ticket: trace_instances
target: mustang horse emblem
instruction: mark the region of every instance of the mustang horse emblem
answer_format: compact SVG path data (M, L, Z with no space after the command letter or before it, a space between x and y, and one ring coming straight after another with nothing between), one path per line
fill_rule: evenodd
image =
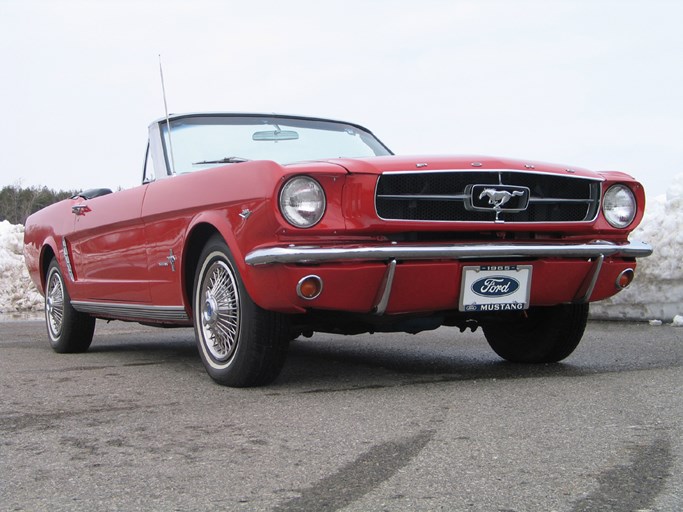
M523 196L524 192L516 190L511 192L504 190L497 190L494 188L485 188L479 196L479 199L483 199L487 195L489 199L488 203L492 205L494 210L499 210L504 205L509 202L512 197L519 196Z

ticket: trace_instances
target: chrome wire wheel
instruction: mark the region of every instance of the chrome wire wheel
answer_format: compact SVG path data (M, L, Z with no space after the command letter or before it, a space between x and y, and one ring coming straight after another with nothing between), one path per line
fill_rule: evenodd
M212 358L219 363L225 363L232 357L237 347L240 325L240 304L237 283L234 273L227 263L222 258L213 261L203 274L199 294L199 325L204 343Z
M54 268L50 273L48 277L47 289L45 297L45 311L47 324L51 338L55 340L61 336L63 327L65 302L64 299L64 285L60 273Z
M193 320L198 350L203 364L210 377L219 384L236 387L246 387L262 385L272 382L283 367L290 331L288 322L284 315L260 308L250 297L239 271L239 267L225 241L218 233L207 240L197 262L193 288Z
M58 353L79 353L87 351L92 341L95 327L95 318L75 310L72 305L69 292L62 273L56 259L52 258L45 276L45 314L47 331L51 347Z

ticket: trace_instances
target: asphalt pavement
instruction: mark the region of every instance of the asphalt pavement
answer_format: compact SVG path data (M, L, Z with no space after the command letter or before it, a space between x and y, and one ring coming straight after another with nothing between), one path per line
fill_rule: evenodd
M683 511L683 328L630 323L591 322L577 351L562 364L527 366L502 362L489 348L480 332L463 334L451 327L417 335L384 334L349 337L320 334L293 342L283 374L269 387L236 390L215 385L203 370L190 329L156 329L127 323L98 321L93 346L86 354L60 355L50 350L42 321L0 322L0 511L184 510L303 512L344 511Z

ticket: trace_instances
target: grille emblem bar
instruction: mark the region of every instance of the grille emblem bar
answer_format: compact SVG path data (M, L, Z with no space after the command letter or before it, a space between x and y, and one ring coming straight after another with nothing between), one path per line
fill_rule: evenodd
M528 187L504 185L497 185L475 184L466 186L466 196L465 207L467 210L480 211L494 211L496 215L495 222L501 222L498 216L502 213L516 213L526 210L529 204L530 191Z

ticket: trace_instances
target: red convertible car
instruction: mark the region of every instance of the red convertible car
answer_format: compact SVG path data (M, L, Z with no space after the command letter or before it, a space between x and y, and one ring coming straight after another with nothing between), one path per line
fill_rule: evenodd
M28 218L25 230L25 258L32 279L44 295L48 340L56 352L82 352L91 344L96 319L118 319L162 326L194 326L200 356L211 378L222 384L234 386L263 385L276 378L284 362L289 340L318 331L348 334L395 331L415 333L444 325L475 329L480 325L492 349L505 360L530 363L555 362L567 357L579 343L586 325L589 303L614 295L632 282L637 258L652 254L649 245L627 239L644 214L645 194L640 183L622 172L599 172L535 162L477 156L431 157L396 156L369 131L356 124L317 118L263 114L201 113L169 116L151 124L141 186L112 193L107 189L91 190L41 210Z

